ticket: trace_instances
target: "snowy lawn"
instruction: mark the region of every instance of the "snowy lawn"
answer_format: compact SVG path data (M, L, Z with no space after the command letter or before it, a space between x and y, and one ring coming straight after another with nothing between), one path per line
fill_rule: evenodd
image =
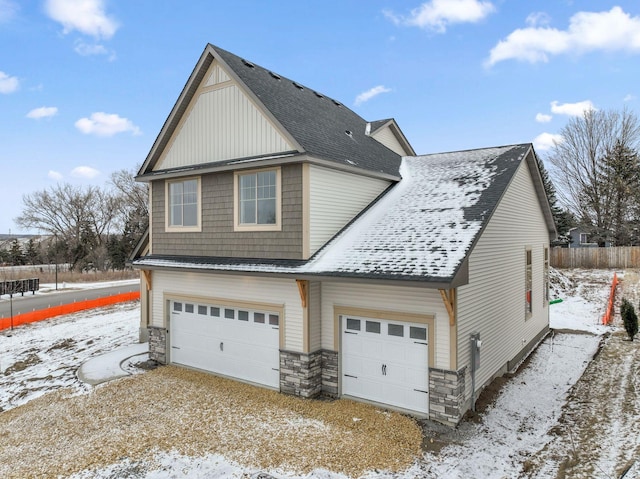
M562 332L548 337L515 376L506 382L493 403L479 415L477 422L467 421L455 430L425 425L426 438L443 446L439 451L428 451L403 472L372 471L364 475L369 478L395 478L412 477L441 478L554 477L561 470L559 457L554 468L552 458L543 453L551 442L561 451L569 449L569 437L557 434L559 421L565 419L567 398L573 401L572 390L598 348L602 336L591 334L575 334ZM69 316L17 329L11 338L0 336L0 382L0 405L7 410L57 388L73 385L75 392L95 392L84 399L85 395L77 396L76 401L87 401L104 388L105 393L130 381L133 388L139 378L154 377L150 374L106 384L95 389L77 384L74 371L85 358L136 341L138 324L137 304ZM211 453L188 453L166 449L150 449L141 457L117 456L123 459L76 474L77 478L133 477L138 478L185 477L193 478L256 477L259 471L265 471L277 478L342 478L346 476L315 467L305 469L273 467L273 462L262 468L241 459L253 449L245 440L228 445L222 437ZM551 326L560 329L578 329L598 334L616 329L598 326L608 294L612 271L573 271L553 273L554 296L564 299L563 303L551 305ZM335 427L332 421L301 415L295 424L299 434L305 435ZM268 434L271 442L281 446L283 457L291 453L281 438L291 430L291 420L278 423L269 419ZM310 442L317 457L308 464L332 464L332 459L321 455L322 441ZM621 443L622 437L615 435L633 432L626 424L618 430L608 430L601 432L614 436L605 444ZM114 417L102 434L123 430L126 425L116 421L118 405L114 403ZM244 424L251 434L264 434L264 427L252 420ZM20 416L24 407L0 414L0 427L9 414ZM295 444L294 456L306 453L306 440ZM624 405L630 414L638 416L637 403ZM609 464L621 459L610 456L601 466L613 471ZM237 452L220 454L214 451L227 451L230 446ZM186 421L183 426L187 431L195 425ZM168 439L156 438L158 444ZM333 435L337 439L342 438L342 433ZM551 464L546 470L541 464ZM176 409L168 416L175 417Z

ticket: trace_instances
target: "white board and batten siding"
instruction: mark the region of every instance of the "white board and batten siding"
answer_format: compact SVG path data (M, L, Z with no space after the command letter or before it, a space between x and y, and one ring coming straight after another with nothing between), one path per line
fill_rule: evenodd
M179 297L200 298L204 303L209 298L215 298L219 304L224 304L224 300L284 306L284 316L280 323L284 330L284 344L280 345L282 349L303 352L303 312L298 288L295 280L228 275L205 274L190 272L163 271L159 270L154 272L152 316L152 326L167 327L165 320L167 311L165 301Z
M310 165L309 172L309 218L310 254L312 255L328 241L361 211L365 208L389 186L389 181L359 175L331 169L315 165Z
M379 142L391 150L400 155L403 156L411 155L411 152L407 152L401 144L389 126L387 126L370 135Z
M322 326L322 348L329 350L335 350L335 335L341 333L334 330L334 307L357 308L372 310L421 315L435 315L433 336L429 338L429 348L434 348L434 354L435 364L429 364L429 367L448 369L450 365L449 322L449 317L438 290L415 287L397 287L385 285L371 285L359 283L351 283L323 281L322 286L322 302L321 306Z
M458 367L470 364L470 335L479 331L482 344L480 354L480 366L476 375L476 386L480 387L488 381L522 350L548 323L548 306L543 298L544 280L543 276L544 258L544 248L549 246L548 231L527 164L523 161L469 258L469 284L458 288L457 305L458 337ZM526 250L529 245L532 252L532 291L533 311L531 317L525 320L525 276ZM471 381L468 375L466 383L468 398L471 392Z
M203 80L203 84L194 97L181 123L174 133L168 146L153 170L159 170L232 159L279 153L294 149L269 120L229 77L219 66L214 65L211 74Z

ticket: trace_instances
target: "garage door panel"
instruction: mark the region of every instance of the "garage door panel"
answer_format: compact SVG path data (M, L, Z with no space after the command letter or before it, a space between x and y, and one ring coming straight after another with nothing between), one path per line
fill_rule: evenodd
M212 304L171 302L170 307L172 311L170 329L170 362L176 363L277 388L279 384L279 343L278 314L271 312L258 313L257 318L259 322L255 322L252 311ZM274 324L269 324L269 317Z
M342 366L343 370L342 387L343 394L374 401L419 412L428 413L428 347L425 326L401 322L362 318L343 318L342 341ZM349 334L359 327L355 334Z

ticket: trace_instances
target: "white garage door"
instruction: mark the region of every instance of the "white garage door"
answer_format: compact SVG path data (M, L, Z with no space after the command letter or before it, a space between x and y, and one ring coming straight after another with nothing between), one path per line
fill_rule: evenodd
M428 391L428 341L426 325L355 317L342 317L342 394L365 399L417 412L428 413L429 404Z
M170 362L193 367L275 388L279 388L279 314L274 312L186 301L171 301L170 340Z

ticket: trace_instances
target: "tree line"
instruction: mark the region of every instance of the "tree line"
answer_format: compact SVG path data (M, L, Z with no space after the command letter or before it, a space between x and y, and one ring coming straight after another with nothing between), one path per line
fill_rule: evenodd
M553 188L550 197L559 232L566 235L570 226L580 226L589 236L589 241L602 246L608 243L614 246L638 245L640 240L640 122L636 114L628 110L590 110L585 111L582 116L571 119L560 131L561 141L556 142L547 159L557 188Z
M23 248L16 239L4 253L3 261L13 264L33 264L36 259L43 263L68 263L71 270L80 271L94 270L125 269L126 262L148 225L148 185L135 182L134 171L120 170L113 173L105 186L76 186L66 183L60 183L49 188L24 195L22 213L14 220L18 226L31 230L37 230L44 235L37 244L32 238Z

